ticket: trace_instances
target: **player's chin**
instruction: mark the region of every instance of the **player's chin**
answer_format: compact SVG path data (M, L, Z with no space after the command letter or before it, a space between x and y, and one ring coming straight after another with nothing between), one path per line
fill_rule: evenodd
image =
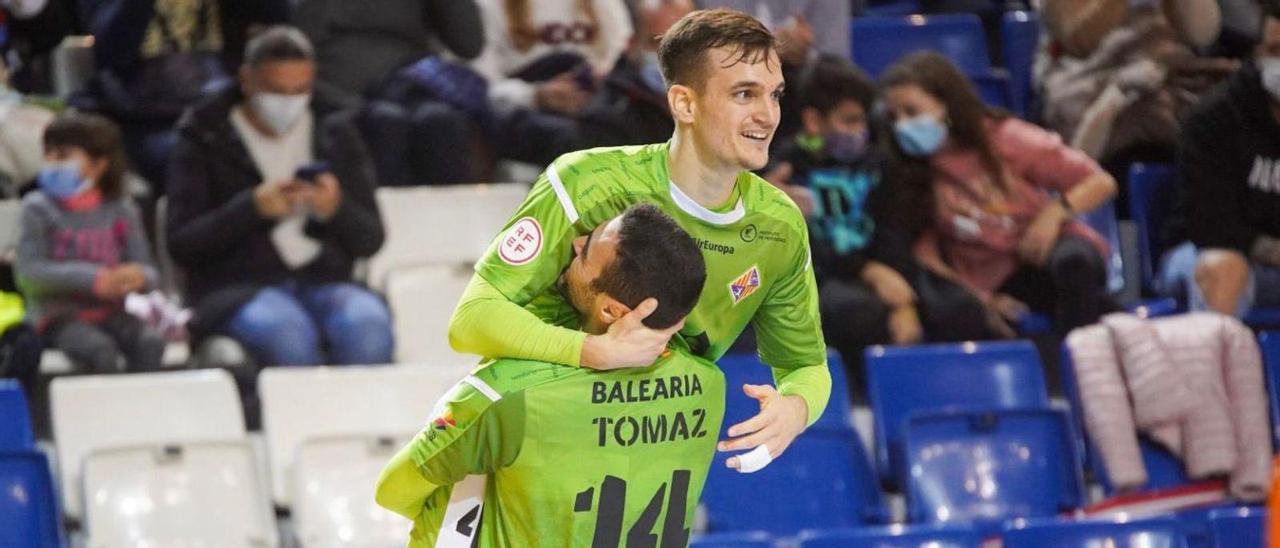
M764 150L750 150L744 151L739 156L739 162L743 170L750 171L754 171L762 169L768 164L768 151L766 147Z

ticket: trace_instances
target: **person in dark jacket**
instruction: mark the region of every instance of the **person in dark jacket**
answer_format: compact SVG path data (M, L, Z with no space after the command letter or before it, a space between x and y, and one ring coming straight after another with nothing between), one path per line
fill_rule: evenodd
M1187 234L1198 250L1192 283L1187 283L1189 305L1194 309L1209 309L1226 314L1243 315L1253 306L1280 307L1280 2L1272 0L1263 4L1268 16L1264 19L1263 40L1255 49L1255 58L1224 84L1204 99L1187 122L1179 152L1179 167L1186 195L1184 207L1187 217Z
M351 281L354 259L371 256L382 246L384 231L373 193L372 168L350 113L338 111L323 91L313 89L315 70L313 50L304 35L291 27L273 27L248 43L238 85L215 94L187 112L179 125L179 140L171 163L167 228L169 253L186 272L188 300L195 307L194 332L227 334L244 345L260 365L384 363L391 361L392 341L388 308L379 296Z
M93 48L96 73L86 93L72 101L76 106L105 114L121 125L128 154L134 169L152 184L157 192L163 190L166 162L172 150L175 137L173 126L185 108L199 99L205 87L227 77L227 67L233 67L250 25L281 23L288 20L288 0L78 0L79 12L87 31L95 37Z
M583 146L590 147L633 145L665 141L673 134L675 126L669 110L666 84L663 80L657 54L658 38L679 19L695 9L692 0L639 1L634 8L636 33L629 51L622 56L606 78L601 88L578 118Z

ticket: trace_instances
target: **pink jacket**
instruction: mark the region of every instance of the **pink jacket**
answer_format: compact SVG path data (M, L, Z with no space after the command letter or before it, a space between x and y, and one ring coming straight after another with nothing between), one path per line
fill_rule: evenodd
M1244 501L1259 501L1266 497L1270 480L1272 451L1266 393L1260 353L1251 330L1233 318L1211 313L1196 313L1147 321L1126 313L1105 316L1101 323L1075 330L1067 338L1079 391L1086 431L1116 489L1125 490L1143 487L1148 477L1139 452L1137 432L1143 432L1181 457L1187 472L1193 480L1228 475L1230 494Z

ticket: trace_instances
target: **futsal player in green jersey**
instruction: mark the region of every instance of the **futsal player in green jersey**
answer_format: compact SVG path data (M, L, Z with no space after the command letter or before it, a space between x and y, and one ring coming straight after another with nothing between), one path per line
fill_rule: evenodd
M690 354L677 340L649 367L599 371L514 359L499 359L482 365L441 399L429 424L386 466L377 489L377 503L415 521L409 546L573 546L612 547L629 546L680 547L687 545L694 511L713 456L724 409L724 376L714 363ZM558 284L578 314L576 320L587 333L600 334L647 298L656 297L660 304L643 322L657 330L678 324L697 302L705 280L705 263L694 241L670 218L651 205L637 205L573 242L575 257ZM484 489L458 483L474 474L485 475Z
M568 154L556 160L537 181L527 199L484 255L451 321L449 336L454 350L483 356L516 358L603 370L651 365L676 331L696 354L714 361L722 356L749 322L754 326L761 360L772 368L777 386L743 388L747 395L760 401L761 413L731 428L721 451L753 449L751 456L774 459L823 411L831 389L804 216L784 193L748 171L766 166L769 143L778 124L783 79L773 37L759 21L740 12L720 9L691 12L670 28L660 40L659 57L677 130L669 142L644 146L594 149ZM643 303L603 333L589 334L564 327L561 320L572 315L551 291L559 273L573 256L573 241L637 202L654 204L676 220L694 239L705 257L707 273L703 295L683 326L654 330L640 321L655 307L653 302ZM738 470L750 469L735 455L727 463Z

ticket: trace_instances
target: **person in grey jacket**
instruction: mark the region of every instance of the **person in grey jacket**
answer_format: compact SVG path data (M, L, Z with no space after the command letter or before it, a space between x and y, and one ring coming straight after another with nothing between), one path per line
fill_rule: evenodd
M155 288L158 277L137 211L123 194L124 153L118 128L104 117L88 114L71 114L56 119L44 133L45 163L37 180L39 190L28 195L23 202L20 240L15 265L18 284L27 301L28 317L50 346L62 351L79 368L95 373L120 372L120 356L125 357L128 370L153 370L159 368L166 343L161 334L122 310L125 295Z

